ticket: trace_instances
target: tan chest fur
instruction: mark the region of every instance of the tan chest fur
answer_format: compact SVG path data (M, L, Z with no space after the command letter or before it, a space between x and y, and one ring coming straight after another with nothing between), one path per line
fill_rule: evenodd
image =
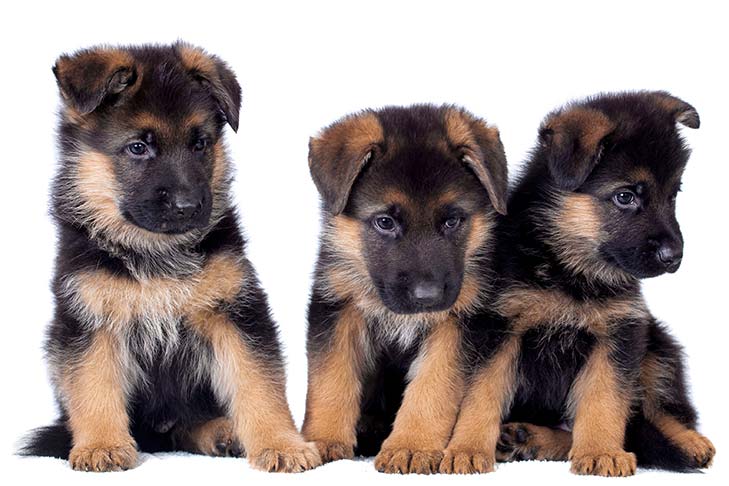
M619 298L603 300L579 301L557 290L550 290L531 288L514 288L503 294L497 303L497 308L501 315L510 319L512 328L516 332L520 334L532 328L540 326L556 328L563 326L572 326L587 330L599 337L607 335L613 322L627 318L644 318L648 316L648 312L642 300Z
M243 287L245 274L241 259L232 255L216 255L208 260L199 273L185 279L163 278L135 279L115 275L105 270L86 270L73 274L64 281L64 294L68 297L75 315L85 325L93 329L105 328L116 333L128 333L133 326L141 326L149 333L156 335L160 338L169 337L175 330L181 319L194 313L211 309L219 303L233 300Z

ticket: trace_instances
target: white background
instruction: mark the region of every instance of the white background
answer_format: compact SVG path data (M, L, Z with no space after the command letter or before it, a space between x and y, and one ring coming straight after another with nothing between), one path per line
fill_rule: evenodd
M1 146L2 310L0 428L0 476L31 481L52 479L56 482L240 481L304 483L368 481L495 484L538 478L540 482L600 481L569 476L567 464L526 463L502 466L488 477L449 478L394 478L376 474L370 462L342 461L293 478L253 473L243 460L162 456L150 457L134 471L103 476L71 472L62 460L12 458L13 443L28 429L51 422L56 414L41 351L44 330L52 314L49 286L54 254L54 230L47 215L49 182L54 172L57 90L50 68L59 54L98 43L171 42L182 38L224 58L237 73L244 95L239 134L227 135L238 173L234 188L249 243L249 256L257 268L280 327L288 361L288 396L298 424L303 417L306 383L305 314L318 234L318 197L307 170L307 137L346 113L367 107L419 102L458 103L499 126L513 173L534 141L542 116L565 101L602 91L634 89L665 89L693 104L701 115L702 129L683 131L693 151L677 207L686 242L684 263L678 273L645 282L645 293L652 311L668 323L686 348L694 400L701 414L701 428L719 448L714 468L702 476L642 472L628 482L727 482L727 328L727 188L729 173L725 142L728 130L726 13L700 2L589 2L492 5L451 1L438 4L381 2L311 4L268 2L265 7L203 0L196 2L54 2L50 4L5 4L2 11Z

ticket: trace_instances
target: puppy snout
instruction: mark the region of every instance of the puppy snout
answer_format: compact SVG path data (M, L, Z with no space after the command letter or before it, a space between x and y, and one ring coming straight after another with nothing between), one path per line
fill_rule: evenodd
M444 296L444 284L434 281L421 281L415 283L411 291L412 297L414 301L423 306L428 306L436 304L442 301Z
M663 244L656 251L657 258L665 267L669 273L675 272L680 266L682 259L682 249L679 245Z
M195 217L199 213L202 208L203 202L200 197L196 197L190 194L176 194L173 199L172 204L172 208L176 216L181 219L187 219Z
M205 201L205 197L200 191L190 190L176 190L163 187L164 188L158 188L157 193L167 214L167 219L176 220L182 222L196 218L202 211Z

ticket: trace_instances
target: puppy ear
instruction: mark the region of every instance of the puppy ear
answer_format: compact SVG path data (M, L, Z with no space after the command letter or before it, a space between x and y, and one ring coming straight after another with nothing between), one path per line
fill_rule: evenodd
M134 60L128 52L120 49L95 48L81 51L72 55L61 55L52 68L65 103L83 115L90 113L97 109L107 97L121 93L136 82L137 75Z
M453 149L459 152L463 162L473 171L487 192L490 200L496 211L502 214L506 214L506 201L508 185L507 164L505 153L500 138L498 129L487 125L485 121L474 116L464 110L449 107L445 115L445 127L449 143Z
M693 106L686 102L663 91L652 92L651 95L659 105L673 117L676 122L693 129L698 129L700 125L700 121L699 114Z
M575 107L561 110L548 116L542 125L539 132L540 142L546 156L551 175L559 188L568 191L574 191L582 185L599 162L602 150L602 142L615 128L615 123L602 112L594 109L581 107Z
M202 49L179 41L173 46L183 65L191 74L197 80L208 89L224 114L227 122L236 133L239 125L239 115L241 104L241 88L233 72L226 63L216 56L209 54Z
M319 135L310 139L309 146L309 164L311 175L327 209L334 215L339 214L345 209L351 189L357 177L372 156L374 148L384 141L383 129L376 115L372 112L368 111L349 116L325 128Z

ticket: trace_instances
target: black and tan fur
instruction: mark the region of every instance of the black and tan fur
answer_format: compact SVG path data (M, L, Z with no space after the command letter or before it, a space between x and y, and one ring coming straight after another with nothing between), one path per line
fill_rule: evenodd
M462 109L450 106L421 105L368 110L341 119L309 142L311 174L323 199L323 226L320 251L310 305L308 337L309 383L303 437L316 443L324 462L361 455L374 455L377 470L390 473L435 473L454 424L462 393L464 371L462 358L464 317L478 311L487 301L490 285L492 230L496 211L503 212L506 187L506 162L498 131Z
M681 349L650 313L641 294L640 279L678 270L684 242L675 216L675 198L689 153L676 124L698 129L699 116L692 106L664 92L640 92L597 96L565 107L549 115L541 128L539 141L509 199L509 214L499 225L495 258L500 276L493 312L478 317L472 340L480 352L451 440L440 468L443 472L467 473L492 471L498 449L500 459L569 459L574 473L625 477L634 473L637 465L682 470L709 466L715 450L709 441L696 431L696 413L687 395Z
M169 46L98 47L59 57L54 69L63 100L59 133L60 163L52 194L53 214L60 234L53 289L57 306L45 346L61 415L57 425L37 430L21 453L68 458L73 469L92 471L122 470L136 466L139 451L185 450L210 455L246 455L253 467L271 471L302 471L321 463L315 445L306 443L296 431L286 400L284 368L275 325L271 318L266 297L244 252L244 242L230 198L231 169L224 145L224 126L238 127L241 88L226 63L196 47L180 43Z

